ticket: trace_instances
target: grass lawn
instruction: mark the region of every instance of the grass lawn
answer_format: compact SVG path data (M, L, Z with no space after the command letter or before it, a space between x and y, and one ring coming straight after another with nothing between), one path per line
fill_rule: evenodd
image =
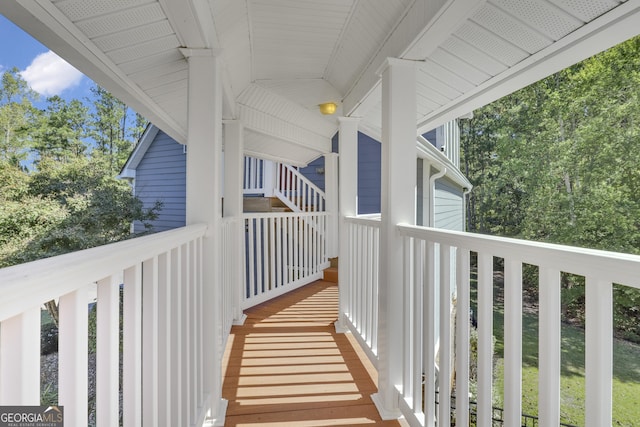
M580 426L584 425L585 390L584 329L562 323L561 337L562 336L561 422ZM640 346L621 340L615 339L613 353L614 357L613 378L613 426L637 426L640 418ZM538 370L537 366L538 346L538 318L536 314L524 313L523 318L523 369L522 373L523 413L537 416L538 386ZM496 338L496 361L494 371L494 405L501 407L503 395L503 329L504 322L502 305L495 305L494 310L494 334Z

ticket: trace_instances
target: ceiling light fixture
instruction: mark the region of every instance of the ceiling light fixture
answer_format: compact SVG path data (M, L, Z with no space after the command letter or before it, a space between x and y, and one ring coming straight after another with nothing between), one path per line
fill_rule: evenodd
M320 112L324 115L331 115L335 113L337 109L337 104L333 102L326 102L328 103L319 104L318 106L320 110Z

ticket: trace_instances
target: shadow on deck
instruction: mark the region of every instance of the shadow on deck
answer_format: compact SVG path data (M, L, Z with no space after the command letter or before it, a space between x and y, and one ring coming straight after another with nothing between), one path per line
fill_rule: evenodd
M333 325L337 317L338 299L338 286L334 283L318 281L246 311L247 319L244 325L233 327L225 356L226 371L223 388L223 397L229 401L225 426L285 426L372 425L395 426L406 425L397 421L382 421L369 396L376 391L376 372L358 345L350 334L336 334Z

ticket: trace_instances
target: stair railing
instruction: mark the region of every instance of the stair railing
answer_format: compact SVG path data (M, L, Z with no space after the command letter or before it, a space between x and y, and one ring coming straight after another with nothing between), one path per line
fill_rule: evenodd
M297 168L284 164L277 164L276 187L273 193L294 212L314 212L325 211L326 206L325 197L325 193L320 188L299 172Z

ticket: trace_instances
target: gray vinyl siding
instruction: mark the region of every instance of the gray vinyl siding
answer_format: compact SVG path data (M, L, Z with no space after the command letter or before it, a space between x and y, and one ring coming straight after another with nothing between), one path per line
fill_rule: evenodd
M450 181L442 178L436 181L435 186L435 201L434 205L435 215L435 227L449 230L460 231L464 231L463 191L457 186Z
M182 146L163 132L159 131L137 168L135 182L135 193L142 200L145 207L152 207L158 200L162 202L163 206L157 219L151 222L154 232L164 231L184 226L186 221L186 156ZM141 223L135 222L134 227L134 233L145 231Z

